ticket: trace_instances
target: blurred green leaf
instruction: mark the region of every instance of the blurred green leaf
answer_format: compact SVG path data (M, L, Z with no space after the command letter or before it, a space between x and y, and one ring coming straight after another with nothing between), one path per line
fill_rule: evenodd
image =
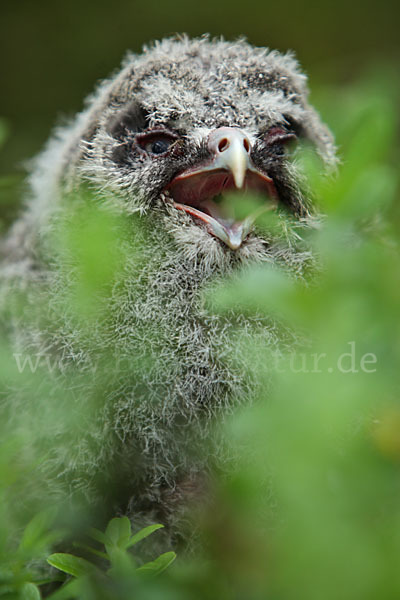
M157 530L158 530L164 527L163 525L159 524L154 524L156 525L151 525L144 528L139 531L130 538L129 542L127 547L131 547L136 544L143 539L147 537Z
M131 525L130 520L126 517L122 517L120 518L113 518L109 523L107 527L105 532L106 540L106 544L107 552L110 546L114 546L123 550L125 550L128 546L131 535Z
M121 548L117 546L112 546L107 549L111 566L107 573L113 578L117 580L122 577L132 577L136 570L136 564L134 559L126 550Z
M143 565L137 569L137 573L153 576L157 575L164 571L176 558L176 554L173 552L166 552L153 561L147 563Z
M54 540L54 535L58 535L54 530L49 538L49 530L54 521L56 513L55 509L48 509L36 514L28 524L25 529L19 546L20 550L25 551L34 549L40 546L46 545L50 539Z
M21 600L40 600L41 598L40 592L37 586L32 583L27 583L22 586L20 593L20 596Z
M81 599L82 595L81 593L83 585L82 585L84 578L80 578L79 580L76 579L69 581L53 593L48 596L49 599L54 600L60 600Z
M47 558L47 562L52 566L61 571L70 575L77 577L83 576L92 573L95 569L94 565L88 561L80 557L65 553L56 553L51 555Z
M92 527L89 532L91 537L95 540L105 545L108 541L106 534L101 531L97 529Z

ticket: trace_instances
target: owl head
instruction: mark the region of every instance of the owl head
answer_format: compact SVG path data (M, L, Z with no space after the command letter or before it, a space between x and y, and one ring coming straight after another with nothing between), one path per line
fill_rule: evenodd
M238 221L227 215L224 200L235 193L253 193L262 198L266 208L283 209L296 219L306 221L311 211L310 200L301 188L292 149L294 141L309 140L329 168L335 164L335 148L331 134L307 100L308 92L306 81L293 55L251 46L244 40L233 42L204 38L191 40L185 37L164 40L144 49L141 55L128 54L120 71L102 83L88 101L86 110L79 115L63 147L57 170L61 186L67 190L83 182L88 183L98 194L128 213L137 212L153 215L183 251L224 257L248 255L251 248L267 243L268 234L259 231L252 215Z

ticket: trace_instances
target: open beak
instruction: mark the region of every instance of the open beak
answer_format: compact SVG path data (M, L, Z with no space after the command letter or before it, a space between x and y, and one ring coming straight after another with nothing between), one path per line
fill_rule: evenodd
M214 200L221 194L235 190L250 189L264 194L271 198L276 199L276 192L272 179L255 168L250 157L251 149L251 144L249 139L240 128L222 127L211 131L208 137L207 144L212 157L208 163L186 170L175 177L168 185L166 189L173 200L175 208L182 210L205 223L210 234L220 239L230 248L234 250L238 249L249 233L260 211L247 217L244 221L236 222L224 219L219 213L217 204ZM271 204L267 203L261 212L271 209Z

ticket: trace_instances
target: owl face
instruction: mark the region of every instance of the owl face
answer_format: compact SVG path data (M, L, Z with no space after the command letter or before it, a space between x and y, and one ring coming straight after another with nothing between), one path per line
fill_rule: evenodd
M307 102L306 82L292 56L253 47L242 41L232 43L221 41L183 39L166 40L145 51L142 56L129 56L121 72L112 80L103 84L96 102L87 113L88 126L82 136L79 158L75 165L74 174L98 186L103 192L116 194L128 211L164 210L174 222L190 228L191 236L210 236L227 252L238 252L256 232L253 214L238 222L226 216L223 199L235 193L256 193L264 199L266 208L284 207L294 215L302 219L309 214L310 204L298 185L289 146L304 138L309 139L328 165L334 163L335 151L330 133L321 123L317 114Z

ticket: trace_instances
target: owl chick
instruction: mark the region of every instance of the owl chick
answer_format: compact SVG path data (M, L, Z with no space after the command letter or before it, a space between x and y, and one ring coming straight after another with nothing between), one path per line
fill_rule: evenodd
M163 521L174 532L182 504L203 489L210 464L222 454L221 442L213 426L240 404L251 401L252 387L243 358L235 352L238 330L254 332L274 348L284 343L274 322L241 317L235 321L210 313L201 298L207 285L256 261L282 264L299 277L310 255L288 239L286 245L275 245L269 231L259 230L252 214L240 221L225 214L223 201L235 192L257 193L267 205L283 210L294 220L306 227L313 209L287 146L292 139L307 139L313 144L328 168L335 164L335 148L331 134L307 100L306 78L292 55L254 47L242 40L234 42L180 37L155 43L140 55L128 54L120 71L100 85L73 122L57 130L37 160L30 179L31 192L26 209L3 243L3 289L34 289L49 317L27 326L17 318L10 334L18 348L57 357L59 376L71 363L89 371L98 360L94 348L107 349L115 367L102 381L101 397L91 418L72 441L59 423L56 432L45 431L50 459L42 461L41 469L67 493L83 492L90 504L101 505L108 517L118 512L142 517L142 522ZM107 303L108 327L93 330L90 344L65 312L51 320L64 284L56 258L50 255L48 240L57 218L81 185L90 187L100 208L103 204L147 224L146 233L140 240L140 269L129 263L121 271ZM84 403L93 390L87 382L79 387L79 401ZM144 357L150 357L149 368L134 368ZM71 390L75 384L66 378L65 386Z

